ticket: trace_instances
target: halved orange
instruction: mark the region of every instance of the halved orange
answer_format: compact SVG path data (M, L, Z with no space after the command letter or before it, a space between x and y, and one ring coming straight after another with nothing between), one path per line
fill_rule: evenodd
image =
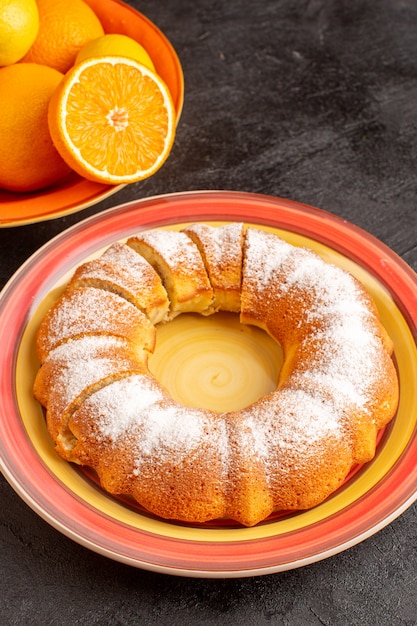
M143 179L153 174L163 165L169 154L175 137L176 113L168 88L159 76L149 68L132 59L115 56L89 58L73 67L66 75L51 98L48 119L51 136L57 150L71 168L87 179L108 184L127 184Z

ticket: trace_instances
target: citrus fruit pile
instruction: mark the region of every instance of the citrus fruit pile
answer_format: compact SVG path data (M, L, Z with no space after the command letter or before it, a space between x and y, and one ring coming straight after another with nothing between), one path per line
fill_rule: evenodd
M106 34L98 18L85 0L0 0L0 100L2 112L0 119L0 188L18 192L37 191L60 181L72 171L90 180L111 185L132 183L150 176L160 168L170 153L175 136L176 113L168 88L156 72L152 58L140 43L122 34Z

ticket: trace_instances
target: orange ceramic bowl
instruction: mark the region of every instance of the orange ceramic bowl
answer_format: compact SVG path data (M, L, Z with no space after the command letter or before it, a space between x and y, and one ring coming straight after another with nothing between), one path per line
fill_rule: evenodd
M60 183L40 191L31 193L15 193L0 189L0 227L16 226L55 218L84 209L117 192L123 186L110 186L89 181L73 173ZM128 35L139 42L147 50L153 61L156 71L165 82L170 90L179 118L182 110L184 91L183 75L181 65L175 50L162 32L147 18L139 12L119 0L86 0L99 18L106 33L119 33Z

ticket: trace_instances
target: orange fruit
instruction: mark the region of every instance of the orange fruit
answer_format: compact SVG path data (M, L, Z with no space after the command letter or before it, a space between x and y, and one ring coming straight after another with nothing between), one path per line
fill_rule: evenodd
M33 43L38 33L39 25L39 17L37 5L35 0L0 0L0 66L6 66L18 62L27 52Z
M39 15L39 32L32 46L22 60L26 62L32 62L50 66L64 73L74 64L76 56L81 48L88 42L104 34L104 30L98 18L91 8L82 0L37 0Z
M34 64L17 63L0 69L0 100L1 104L0 127L0 187L14 191L33 191L50 185L69 173L70 169L60 156L54 147L49 133L47 120L49 99L64 75L51 68Z
M78 53L75 62L76 64L88 58L102 56L107 56L112 55L129 57L134 59L153 70L155 70L154 64L147 51L135 40L124 34L109 33L102 36L87 43Z
M88 59L75 66L66 75L51 99L48 118L51 135L55 145L64 160L77 172L90 180L112 184L132 183L147 177L154 173L162 166L169 154L174 140L176 123L176 112L168 89L160 77L151 70L133 59L122 57L109 56Z

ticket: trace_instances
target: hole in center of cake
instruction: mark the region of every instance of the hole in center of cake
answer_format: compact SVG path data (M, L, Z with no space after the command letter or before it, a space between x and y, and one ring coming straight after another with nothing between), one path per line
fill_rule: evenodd
M149 369L165 387L174 399L185 405L199 407L221 412L237 410L249 405L275 389L283 360L282 349L267 333L256 327L241 324L237 315L222 312L206 317L195 314L182 314L169 323L161 325L157 328L156 350L149 360Z

